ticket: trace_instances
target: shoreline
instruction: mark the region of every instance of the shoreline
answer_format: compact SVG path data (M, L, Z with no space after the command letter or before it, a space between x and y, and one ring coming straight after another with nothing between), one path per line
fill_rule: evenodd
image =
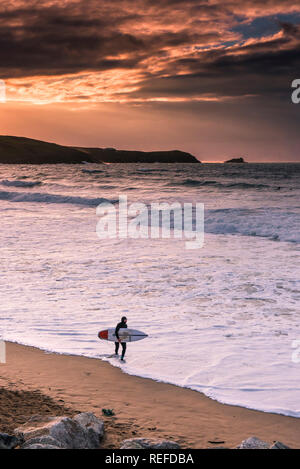
M273 410L268 410L252 407L248 407L245 405L239 403L225 402L216 398L212 397L204 392L192 387L180 385L171 381L167 381L161 380L151 376L135 374L135 372L131 373L124 371L122 366L116 366L108 360L104 360L103 358L109 358L113 355L101 355L94 357L95 356L82 355L69 352L60 352L52 350L48 348L41 348L37 346L15 341L7 340L9 341L3 341L7 344L13 344L23 346L23 347L35 349L46 354L59 355L64 356L68 356L76 358L79 357L85 358L93 360L98 360L104 363L108 364L114 368L118 368L122 373L129 376L153 381L160 384L165 384L179 388L190 390L199 393L209 399L215 401L220 404L229 406L234 407L246 409L268 414L272 414L277 415L294 418L300 420L300 416L277 411ZM300 439L299 444L300 446Z
M90 411L104 420L107 430L103 448L118 448L121 441L128 438L140 437L170 439L176 441L184 448L213 448L218 446L209 441L223 441L222 446L233 448L246 438L254 436L271 443L276 440L281 441L292 448L300 448L300 419L282 415L263 412L221 403L212 399L197 391L124 373L121 369L99 359L73 355L66 355L44 351L34 347L22 345L7 341L7 364L0 364L0 387L16 391L37 391L50 398L56 403L75 411ZM102 408L113 408L116 416L112 418L102 416Z

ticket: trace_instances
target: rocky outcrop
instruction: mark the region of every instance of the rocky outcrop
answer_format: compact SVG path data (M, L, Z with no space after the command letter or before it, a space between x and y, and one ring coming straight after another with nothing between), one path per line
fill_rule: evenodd
M32 418L25 424L19 427L15 430L15 434L18 438L22 438L24 442L21 447L23 449L95 449L99 448L101 440L104 435L104 423L91 413L80 413L73 418L67 417L44 417L36 416Z
M288 446L278 441L277 441L268 449L291 449Z
M62 443L56 439L51 436L47 435L45 436L41 436L30 438L24 443L22 445L22 449L63 449L64 447Z
M13 449L22 444L23 440L22 438L14 436L11 436L5 433L0 433L0 450L3 449Z
M0 449L13 449L17 448L24 449L99 449L104 435L104 422L91 413L81 413L72 418L64 416L56 417L35 416L30 418L27 423L17 428L12 436L5 433L0 433ZM181 449L180 445L174 441L148 438L131 438L123 441L120 446L120 449L137 450L176 450ZM286 445L278 441L270 444L256 437L251 437L242 441L235 449L291 449ZM223 446L217 446L209 449L230 449ZM222 441L208 441L213 444L225 443Z
M223 163L245 163L247 162L243 159L245 158L239 157L241 158L234 158L226 161Z
M270 447L271 446L267 443L261 440L256 437L251 437L247 439L242 441L243 442L239 445L238 445L236 449L269 449Z
M56 164L60 163L69 164L79 164L83 162L92 163L152 163L156 162L161 163L200 163L195 157L188 153L176 150L170 151L157 151L153 152L133 151L117 150L113 148L85 148L59 145L51 143L23 137L7 136L0 136L0 163L7 164Z
M176 443L172 441L168 440L161 440L141 438L135 438L131 439L128 439L123 441L121 445L120 449L155 449L159 450L164 449L170 449L174 450L176 449L180 449L180 446Z
M84 428L86 433L86 438L90 448L95 448L99 447L99 441L103 438L104 434L104 422L96 417L91 413L80 413L75 416L73 420Z

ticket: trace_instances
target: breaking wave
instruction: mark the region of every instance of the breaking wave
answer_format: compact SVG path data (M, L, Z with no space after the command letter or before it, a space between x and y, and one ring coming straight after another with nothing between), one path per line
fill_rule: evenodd
M89 206L97 206L101 203L118 203L118 200L110 200L103 198L90 198L71 196L61 195L57 194L39 193L15 192L10 192L0 191L0 200L4 200L12 202L34 202L38 203L61 204L69 204Z
M250 236L265 237L277 241L282 241L300 243L300 213L294 212L289 212L274 208L266 209L227 209L207 210L205 213L205 232L215 234L232 234L246 236Z
M172 183L168 185L172 186L176 185L179 186L192 186L197 187L197 186L201 187L210 186L218 188L227 188L248 189L265 189L272 188L273 190L273 187L265 184L257 184L241 182L232 183L224 184L213 180L211 181L205 181L190 179L186 179L182 181L177 183Z

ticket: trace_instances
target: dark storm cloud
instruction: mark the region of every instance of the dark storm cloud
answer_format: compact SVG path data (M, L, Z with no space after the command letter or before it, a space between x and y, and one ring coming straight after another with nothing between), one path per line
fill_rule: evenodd
M282 36L265 41L246 44L239 47L203 52L196 58L179 59L168 64L168 76L147 79L140 83L140 89L132 94L136 97L151 97L152 95L164 97L208 95L223 96L239 96L256 95L265 96L274 95L286 97L290 94L290 84L300 67L300 27L286 23L281 25L282 29ZM188 73L182 74L177 73L183 69L188 69Z
M274 20L278 26L278 33L269 38L257 37L245 42L240 33L234 32L233 27L237 23L243 26L255 18L286 12L292 13L300 10L298 3L291 0L227 0L211 3L207 0L162 0L155 2L148 0L116 0L112 2L105 0L49 1L17 0L8 3L0 0L0 78L16 78L40 76L63 76L85 71L89 73L113 70L136 70L140 77L137 89L127 92L129 99L147 99L153 97L191 97L200 95L231 96L240 96L252 94L284 94L294 73L299 70L300 35L298 24Z
M143 40L128 33L122 33L117 30L113 31L109 29L118 22L124 21L124 17L116 18L108 24L104 18L86 18L75 15L70 15L69 9L48 7L41 9L19 9L1 14L0 29L0 69L2 77L32 76L41 74L50 75L73 73L81 70L90 69L102 70L119 67L133 67L138 59L129 60L107 59L108 55L125 52L140 51L144 49Z
M123 28L128 23L137 23L143 20L143 16L125 11L120 13L116 3L109 9L101 8L94 10L94 2L84 0L75 8L73 1L61 6L46 5L37 7L19 8L7 11L2 10L0 17L0 73L3 78L40 75L52 75L74 73L84 70L104 70L116 68L132 68L153 53L158 53L166 47L174 47L186 44L193 44L201 35L206 42L211 39L212 34L195 34L186 30L174 31L163 31L146 34L142 32L132 34L130 26ZM122 54L128 54L124 60L117 57Z

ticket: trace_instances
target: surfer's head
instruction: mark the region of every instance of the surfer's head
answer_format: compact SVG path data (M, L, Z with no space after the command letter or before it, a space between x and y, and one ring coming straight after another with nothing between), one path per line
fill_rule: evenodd
M127 322L127 319L124 315L121 319L121 322Z

